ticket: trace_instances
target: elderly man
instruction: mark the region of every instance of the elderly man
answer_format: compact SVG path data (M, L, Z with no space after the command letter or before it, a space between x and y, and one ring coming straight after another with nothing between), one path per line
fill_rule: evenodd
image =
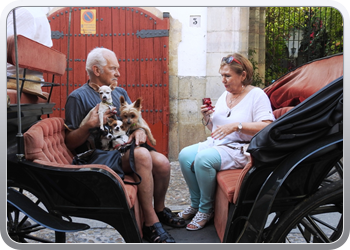
M138 196L142 209L145 221L143 228L144 238L151 242L155 242L174 243L175 241L171 235L163 229L161 222L174 227L185 227L185 221L171 212L170 209L165 207L165 195L169 184L170 174L170 164L167 158L163 155L157 152L145 144L147 138L145 133L141 128L130 135L129 141L134 140L139 147L136 147L134 153L136 169L137 173L143 178L138 187ZM100 101L99 95L91 88L90 84L93 83L100 85L110 85L117 82L119 75L119 64L115 53L105 48L95 48L89 53L86 63L86 67L90 80L80 88L72 92L67 99L66 107L66 124L67 130L66 143L70 150L75 150L77 153L84 152L84 145L90 134L90 129L99 126L99 118L97 112L93 112L89 119L83 126L79 127L82 120L93 107L99 105ZM113 104L119 112L119 98L122 94L128 103L131 103L130 99L124 89L117 87L112 92ZM129 157L128 150L122 157L122 166L125 173L130 172ZM104 115L104 122L113 115L113 110L107 110ZM154 207L152 203L152 197L154 200Z

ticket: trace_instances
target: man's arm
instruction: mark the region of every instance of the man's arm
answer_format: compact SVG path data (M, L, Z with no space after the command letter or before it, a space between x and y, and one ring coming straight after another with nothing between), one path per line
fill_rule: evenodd
M94 128L99 126L99 119L98 112L91 112L91 114L89 120L82 126L74 130L71 130L67 129L66 131L66 135L65 142L69 150L71 150L71 151L75 149L84 143L88 138L90 134L90 133L89 129ZM98 103L95 109L96 110L98 110L99 105Z
M66 131L66 135L65 142L69 150L71 150L71 151L75 149L84 143L85 143L88 138L90 134L90 129L94 128L99 127L100 123L99 119L99 115L97 111L99 108L99 104L97 104L94 110L96 110L95 112L91 112L91 114L88 120L85 124L78 128L74 130L67 129ZM106 111L103 116L104 124L107 123L107 118L109 118L115 115L114 110L116 109L114 108L111 109Z

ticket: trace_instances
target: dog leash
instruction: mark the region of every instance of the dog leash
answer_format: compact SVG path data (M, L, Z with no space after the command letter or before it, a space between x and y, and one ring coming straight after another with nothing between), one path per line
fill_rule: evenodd
M119 144L117 145L112 149L117 150L122 154L122 157L128 149L129 150L131 148L131 144L127 144L126 146L125 144L121 145L123 144Z
M124 183L129 184L137 185L141 183L142 179L140 175L136 172L135 165L134 152L135 146L135 142L134 139L130 146L129 162L130 166L130 167L134 173L135 173L139 180L138 182L132 182L124 181Z

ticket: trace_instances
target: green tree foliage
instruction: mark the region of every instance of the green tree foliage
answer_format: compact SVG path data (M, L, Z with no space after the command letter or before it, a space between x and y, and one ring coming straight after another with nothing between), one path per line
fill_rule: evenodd
M266 58L265 81L265 85L269 85L272 81L277 79L293 68L312 60L337 53L343 52L343 20L340 12L334 8L328 7L268 7L266 11ZM293 45L289 47L295 46L294 50L297 57L290 56L290 53L288 49L288 41L294 41ZM299 32L302 36L298 36Z
M263 79L257 71L258 67L258 62L254 60L254 54L256 54L256 51L251 49L249 49L248 54L248 58L249 60L252 64L254 72L253 75L253 80L251 84L251 85L263 88L264 86Z

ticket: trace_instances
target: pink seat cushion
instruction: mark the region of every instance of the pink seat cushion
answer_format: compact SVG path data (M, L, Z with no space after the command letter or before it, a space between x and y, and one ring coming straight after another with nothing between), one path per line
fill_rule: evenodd
M284 107L291 106L295 106L302 102L310 96L325 86L343 75L343 54L316 61L310 64L306 64L288 73L266 88L264 90L270 99L273 110Z
M219 187L223 190L226 197L228 201L232 203L235 190L236 190L236 185L239 178L243 169L234 169L230 170L220 171L217 174L217 182Z
M117 174L107 166L95 164L93 165L72 165L73 155L66 146L65 141L65 133L64 120L58 117L42 119L41 121L34 125L24 134L25 154L26 159L45 165L67 168L89 168L94 167L103 169L109 172L121 182L123 182ZM130 206L133 207L137 199L137 185L122 185L125 189L129 199L128 201ZM126 180L135 181L131 176L125 176Z
M276 119L280 117L286 113L294 107L288 106L290 107L284 107L274 110L273 113Z
M24 134L25 154L26 159L32 161L37 160L41 160L54 163L65 164L71 164L73 159L73 155L66 146L65 141L65 131L64 122L62 118L57 117L51 118L44 119L34 125Z
M241 186L244 178L246 174L252 166L252 162L248 162L243 169L236 169L221 171L217 173L217 180L218 186L216 191L214 223L218 236L222 243L224 236L228 217L229 203L234 203L237 201L239 192L235 192L241 188Z

